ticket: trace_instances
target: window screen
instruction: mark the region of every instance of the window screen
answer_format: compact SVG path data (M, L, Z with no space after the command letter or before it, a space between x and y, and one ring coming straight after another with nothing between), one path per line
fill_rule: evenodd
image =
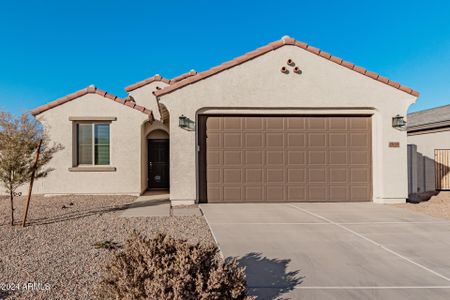
M110 165L110 124L83 124L77 124L78 159L78 165Z

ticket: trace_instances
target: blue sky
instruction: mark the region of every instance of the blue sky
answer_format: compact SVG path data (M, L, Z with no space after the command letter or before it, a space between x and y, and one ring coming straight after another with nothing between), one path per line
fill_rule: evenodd
M119 96L125 96L124 87L158 73L170 79L193 68L200 72L287 35L308 43L422 92L419 101L409 109L413 111L450 103L450 1L263 1L130 1L45 1L2 1L0 9L0 110L21 113L92 84Z

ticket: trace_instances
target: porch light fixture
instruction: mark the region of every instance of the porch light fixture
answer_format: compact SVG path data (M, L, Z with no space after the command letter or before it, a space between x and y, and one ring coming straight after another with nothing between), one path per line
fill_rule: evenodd
M396 116L392 118L392 127L396 129L401 130L405 129L406 127L407 122L404 119L404 117L397 114Z
M183 129L191 131L192 130L194 130L195 126L195 122L191 120L187 117L183 115L179 116L179 127Z

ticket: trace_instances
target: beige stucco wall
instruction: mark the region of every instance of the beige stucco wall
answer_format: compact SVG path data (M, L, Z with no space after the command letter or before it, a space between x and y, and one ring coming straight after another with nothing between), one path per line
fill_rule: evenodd
M137 104L145 107L152 110L155 120L161 120L161 117L156 98L151 92L155 91L158 87L163 88L169 85L161 81L155 81L129 92L128 94L133 97Z
M450 128L440 132L432 132L412 133L408 135L408 145L414 145L413 149L415 149L414 153L415 157L411 157L410 159L413 169L411 170L409 179L410 183L410 192L413 193L419 192L434 191L436 186L435 183L435 172L434 149L450 149Z
M193 120L197 117L198 112L203 112L207 109L234 109L248 113L267 113L274 110L291 113L293 109L300 114L324 113L323 109L331 113L370 111L372 115L373 137L373 201L383 203L404 202L407 196L407 146L406 133L392 128L392 117L398 114L406 115L409 105L415 101L415 97L294 46L285 46L201 81L160 97L160 101L167 107L170 113L171 199L175 203L192 203L197 197L197 163L196 131L187 131L178 127L178 117L183 114ZM288 74L281 73L280 69L290 57L303 72L300 76L292 72ZM400 142L400 148L388 148L389 142Z
M97 94L88 94L44 112L36 117L43 123L49 134L51 140L57 143L61 143L65 148L56 154L50 164L55 170L45 178L37 181L34 187L34 192L40 194L127 194L138 195L142 191L141 182L141 148L144 126L148 121L148 115L103 97ZM113 172L72 172L68 169L72 167L73 127L73 122L69 121L69 117L116 117L117 121L112 121L110 127L110 157L111 165L117 169Z

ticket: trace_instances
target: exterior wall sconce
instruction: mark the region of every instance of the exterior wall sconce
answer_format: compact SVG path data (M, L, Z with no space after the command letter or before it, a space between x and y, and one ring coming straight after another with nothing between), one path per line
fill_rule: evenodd
M407 123L404 119L404 117L397 114L396 116L392 118L392 127L399 130L404 130L406 129L406 125Z
M186 130L191 131L195 129L195 122L191 120L187 117L183 115L182 114L179 118L179 127Z

